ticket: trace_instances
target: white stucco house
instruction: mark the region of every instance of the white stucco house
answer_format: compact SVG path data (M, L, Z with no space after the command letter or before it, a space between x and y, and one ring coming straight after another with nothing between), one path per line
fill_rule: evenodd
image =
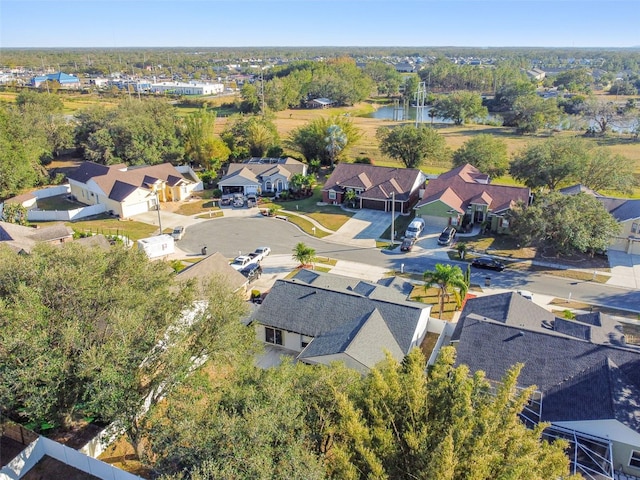
M106 211L110 211L121 218L125 218L154 209L158 202L181 201L187 199L194 190L201 189L202 185L193 171L188 167L175 167L168 163L158 165L137 167L129 167L123 164L106 166L91 162L83 162L81 166L68 176L71 193L77 201L88 205L105 204Z

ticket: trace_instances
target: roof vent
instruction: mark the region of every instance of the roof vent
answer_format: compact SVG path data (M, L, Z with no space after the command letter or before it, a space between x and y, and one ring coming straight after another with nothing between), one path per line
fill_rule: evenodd
M525 334L523 331L519 331L518 336L523 337Z

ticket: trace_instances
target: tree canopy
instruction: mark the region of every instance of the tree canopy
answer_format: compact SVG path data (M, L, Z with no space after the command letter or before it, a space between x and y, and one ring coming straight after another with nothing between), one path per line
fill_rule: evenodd
M509 159L506 141L489 134L479 134L469 139L457 150L453 153L453 163L456 168L468 163L480 170L480 171L493 177L499 177L505 174L509 167Z
M313 120L306 125L298 128L291 132L286 144L289 148L302 154L308 162L319 159L322 165L329 165L339 159L341 154L361 137L362 133L348 117L338 116L320 117ZM340 144L341 148L326 148L330 144L336 146Z
M612 236L616 235L620 230L620 225L594 196L582 193L575 195L566 195L556 192L550 192L537 197L536 201L529 207L520 206L514 209L511 227L512 233L524 245L537 245L550 247L560 254L569 254L575 251L592 253L598 250L606 250Z
M485 118L488 114L488 110L482 103L482 99L480 95L476 93L464 91L456 91L449 94L436 96L433 106L433 110L436 116L451 120L457 125L461 125L477 118Z
M631 162L621 155L615 155L602 147L595 147L585 139L573 137L551 137L541 142L530 144L515 156L510 167L510 174L516 179L533 189L543 189L554 190L563 184L567 184L571 182L579 182L592 189L608 189L628 192L635 183Z
M85 159L107 165L121 163L132 165L151 165L168 162L176 163L185 156L180 133L181 123L173 106L160 99L147 99L143 101L132 99L126 99L119 104L117 108L108 110L103 107L92 107L78 114L79 125L76 129L76 144L80 147Z
M380 127L376 134L380 142L380 150L390 157L400 161L408 168L417 168L427 161L434 163L449 161L450 151L444 138L434 129L421 124L417 127L411 124L405 124L394 128Z
M140 418L145 401L156 402L188 376L200 359L238 361L237 352L248 347L252 337L239 320L245 309L244 302L218 279L212 279L202 295L209 302L194 309L195 289L192 283L175 283L171 268L148 261L145 255L133 249L114 248L106 252L71 242L59 247L39 245L28 255L17 255L6 247L0 246L0 369L0 405L39 425L44 422L67 426L79 415L94 417L105 422L118 421L126 430L133 444L137 446ZM182 317L187 310L192 311L192 317Z

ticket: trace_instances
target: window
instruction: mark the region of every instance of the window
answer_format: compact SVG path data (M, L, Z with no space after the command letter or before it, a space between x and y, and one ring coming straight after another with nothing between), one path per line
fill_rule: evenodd
M504 218L501 218L500 221L500 226L504 228L508 228L509 226L509 220Z
M265 341L272 344L279 345L283 345L283 334L282 330L276 329L269 327L265 327Z
M336 198L336 192L337 191L329 190L328 194L328 198L331 200L335 200Z
M631 232L632 233L640 233L639 224L637 223L632 223Z
M638 451L632 450L631 455L629 462L629 466L640 469L640 451Z

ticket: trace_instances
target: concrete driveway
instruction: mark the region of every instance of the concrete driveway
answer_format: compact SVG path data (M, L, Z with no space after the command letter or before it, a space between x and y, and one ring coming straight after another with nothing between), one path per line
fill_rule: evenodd
M607 285L617 286L636 289L640 288L640 255L631 255L620 251L608 250L608 257L611 270L611 278L607 281Z
M384 232L389 226L391 222L391 213L373 210L359 210L336 232L325 237L324 240L366 248L372 247L376 247L376 240L381 237Z

